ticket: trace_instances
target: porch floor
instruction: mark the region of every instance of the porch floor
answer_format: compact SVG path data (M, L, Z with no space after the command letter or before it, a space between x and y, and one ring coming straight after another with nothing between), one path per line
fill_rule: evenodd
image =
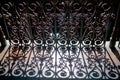
M95 47L75 46L67 46L69 47L64 46L54 45L50 46L46 45L38 46L34 45L28 46L6 46L4 50L0 54L0 80L26 80L24 79L31 80L45 80L49 79L54 80L67 80L71 79L76 80L83 79L81 80L89 79L93 80L94 79L119 79L120 77L120 48L118 47L118 43L117 43L115 48L111 49L110 50L109 43L110 42L107 42L105 47Z

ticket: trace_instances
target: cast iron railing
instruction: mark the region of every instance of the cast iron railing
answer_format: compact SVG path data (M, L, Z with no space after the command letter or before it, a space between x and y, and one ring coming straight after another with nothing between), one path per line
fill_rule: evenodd
M45 0L37 1L29 1L24 2L20 0L19 2L19 0L15 2L11 1L10 2L5 1L1 2L1 14L3 15L3 19L4 27L6 27L7 31L8 39L10 40L11 44L29 44L33 43L41 45L42 44L53 44L58 43L64 45L74 45L78 44L89 45L102 45L107 40L108 30L113 27L114 22L113 21L115 18L115 8L111 2L99 1L85 1L77 0L73 1L71 0L61 1L63 0L55 1L49 1Z
M105 46L106 45L106 41L110 40L111 34L110 29L111 31L115 23L118 6L117 0L114 2L110 0L32 0L26 1L28 0L22 0L10 1L4 0L6 1L1 1L0 9L0 14L2 15L0 24L5 32L6 38L10 41L10 46L7 52L3 54L1 54L2 58L0 61L0 76L12 76L29 77L33 77L40 78L38 77L53 78L62 78L77 79L75 78L82 79L118 79L119 77L120 69L119 71L120 65L115 64Z

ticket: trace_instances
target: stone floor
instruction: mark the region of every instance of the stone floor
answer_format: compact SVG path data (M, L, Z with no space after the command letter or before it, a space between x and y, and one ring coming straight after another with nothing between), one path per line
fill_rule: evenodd
M70 80L89 79L93 80L94 79L106 79L110 80L111 79L115 79L115 80L120 78L120 47L118 47L118 43L117 43L115 48L114 49L110 49L109 46L109 42L107 42L105 47L101 46L102 47L88 47L76 45L77 46L70 46L50 45L44 45L38 46L34 45L28 46L6 46L6 48L0 54L0 80L44 80L48 80L46 79L53 80Z

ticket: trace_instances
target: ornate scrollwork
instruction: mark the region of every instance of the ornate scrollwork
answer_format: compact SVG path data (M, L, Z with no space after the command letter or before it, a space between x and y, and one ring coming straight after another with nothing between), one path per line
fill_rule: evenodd
M2 13L0 13L3 17L4 18L5 26L7 27L10 39L10 41L13 45L8 50L0 61L0 76L15 76L19 77L53 78L59 78L80 79L118 79L119 77L119 71L111 57L105 48L105 43L107 35L107 30L110 26L111 20L115 18L115 14L112 10L112 4L109 2L100 1L96 1L70 0L65 1L61 0L56 1L52 0L43 0L41 1L37 0L39 1L21 2L23 1L17 3L11 2L7 2L3 4L2 3L1 9Z

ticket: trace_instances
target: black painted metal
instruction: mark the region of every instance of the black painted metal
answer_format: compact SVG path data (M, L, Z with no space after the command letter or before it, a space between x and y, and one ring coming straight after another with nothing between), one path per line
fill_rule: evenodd
M6 45L5 35L4 34L0 25L0 52L3 51Z
M118 41L120 36L119 34L120 30L120 26L119 28L120 24L120 18L119 20L120 14L120 3L119 3L117 12L116 16L116 20L115 23L113 30L112 35L111 39L112 38L110 43L110 47L115 47L116 41Z
M115 15L114 11L114 7L111 2L99 1L84 1L78 0L72 1L51 1L44 0L38 1L40 0L25 2L21 1L21 0L17 2L11 2L13 1L8 2L4 1L1 5L1 14L2 12L5 27L7 27L9 40L10 40L12 44L29 44L33 43L38 44L49 44L48 42L52 42L50 44L55 43L66 44L71 45L77 44L77 41L79 44L83 43L86 45L99 45L104 43L107 39L108 30L113 26L110 25L114 23L113 22Z
M21 77L52 78L57 78L78 79L118 79L120 71L119 72L120 65L115 65L115 64L111 57L111 54L109 54L105 47L106 42L108 37L109 29L113 26L116 14L115 4L110 1L106 0L49 0L33 0L29 1L18 0L16 1L1 1L1 11L3 23L2 27L4 26L6 30L7 35L7 39L10 41L11 45L6 53L2 57L0 61L0 76L17 76Z
M120 49L120 38L119 40L118 46Z

